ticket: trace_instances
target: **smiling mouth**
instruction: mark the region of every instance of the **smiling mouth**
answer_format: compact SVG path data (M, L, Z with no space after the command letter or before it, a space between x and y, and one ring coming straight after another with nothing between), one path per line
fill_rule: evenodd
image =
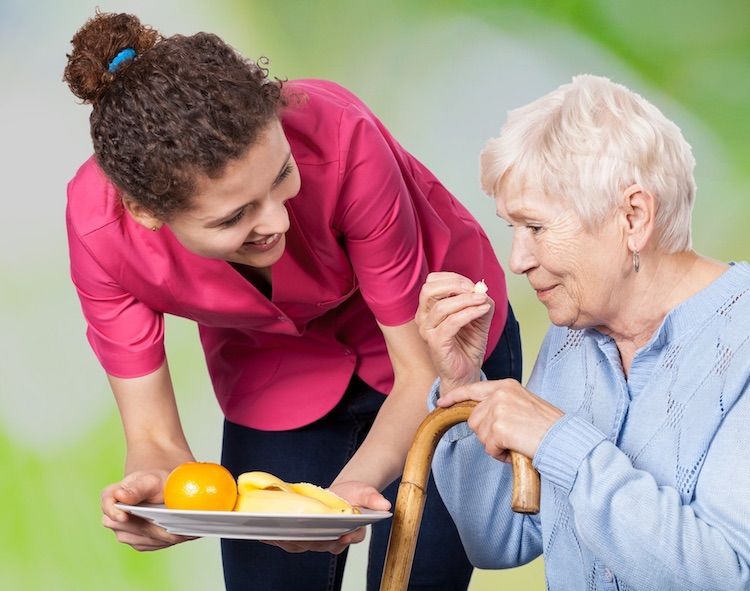
M275 246L279 241L282 235L283 234L277 233L270 236L265 237L261 239L253 241L247 241L243 243L242 248L245 249L261 250L262 251L269 250Z
M534 287L536 293L538 298L542 299L549 294L554 290L556 286L554 285L549 287L543 288L538 288Z
M279 234L275 234L259 240L253 241L248 241L243 244L262 246L267 245L271 243L276 240L279 236Z

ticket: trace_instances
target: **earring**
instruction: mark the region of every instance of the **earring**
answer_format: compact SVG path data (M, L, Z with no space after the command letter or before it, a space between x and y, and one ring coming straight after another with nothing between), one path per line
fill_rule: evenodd
M634 250L632 256L633 268L634 272L638 272L640 268L640 259L638 250Z

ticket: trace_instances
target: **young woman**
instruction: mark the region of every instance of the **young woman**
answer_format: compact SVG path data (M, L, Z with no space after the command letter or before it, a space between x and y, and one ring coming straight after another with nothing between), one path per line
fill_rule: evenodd
M382 509L393 499L407 449L426 410L424 395L436 375L414 322L421 286L430 271L452 271L476 279L486 278L498 309L488 334L485 370L491 377L521 376L518 328L508 305L503 274L481 227L425 167L401 147L361 100L336 84L315 79L285 83L268 79L266 69L243 58L213 34L163 38L129 14L98 14L75 35L65 78L74 94L93 107L90 122L95 155L83 165L69 185L67 217L72 275L88 326L88 339L108 376L122 417L127 444L125 478L103 490L104 523L121 541L141 550L157 549L185 540L115 509L114 503L160 502L164 478L176 464L194 459L180 425L164 349L164 313L196 320L215 393L225 416L222 461L234 474L262 469L288 480L328 485L352 503ZM258 542L221 540L227 589L282 589L336 589L341 585L346 544L363 536L360 531L320 548L333 552L292 554ZM430 493L411 581L425 589L465 589L472 571L451 521L434 488ZM368 586L377 588L386 548L389 523L373 526Z

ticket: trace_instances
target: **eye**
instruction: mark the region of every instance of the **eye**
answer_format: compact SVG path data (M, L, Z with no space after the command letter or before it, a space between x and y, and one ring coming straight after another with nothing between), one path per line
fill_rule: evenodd
M275 185L279 184L291 174L294 168L290 161L281 172L275 181Z
M242 208L239 212L232 217L226 220L221 223L221 227L231 227L237 224L242 218L245 214L247 208Z
M530 232L533 235L537 235L543 231L543 226L537 225L526 225L526 227Z

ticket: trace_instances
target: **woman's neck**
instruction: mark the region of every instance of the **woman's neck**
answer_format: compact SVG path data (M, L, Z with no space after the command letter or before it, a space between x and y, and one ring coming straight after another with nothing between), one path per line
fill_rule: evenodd
M270 300L272 297L272 278L271 267L262 268L258 268L238 263L231 262L230 265L249 282L261 293Z
M701 257L693 251L689 251L668 255L655 253L650 256L641 258L641 268L638 273L634 273L626 280L629 284L622 291L620 302L611 320L597 329L613 338L620 352L624 371L627 375L636 352L650 340L670 311L709 285L727 269L726 264Z

